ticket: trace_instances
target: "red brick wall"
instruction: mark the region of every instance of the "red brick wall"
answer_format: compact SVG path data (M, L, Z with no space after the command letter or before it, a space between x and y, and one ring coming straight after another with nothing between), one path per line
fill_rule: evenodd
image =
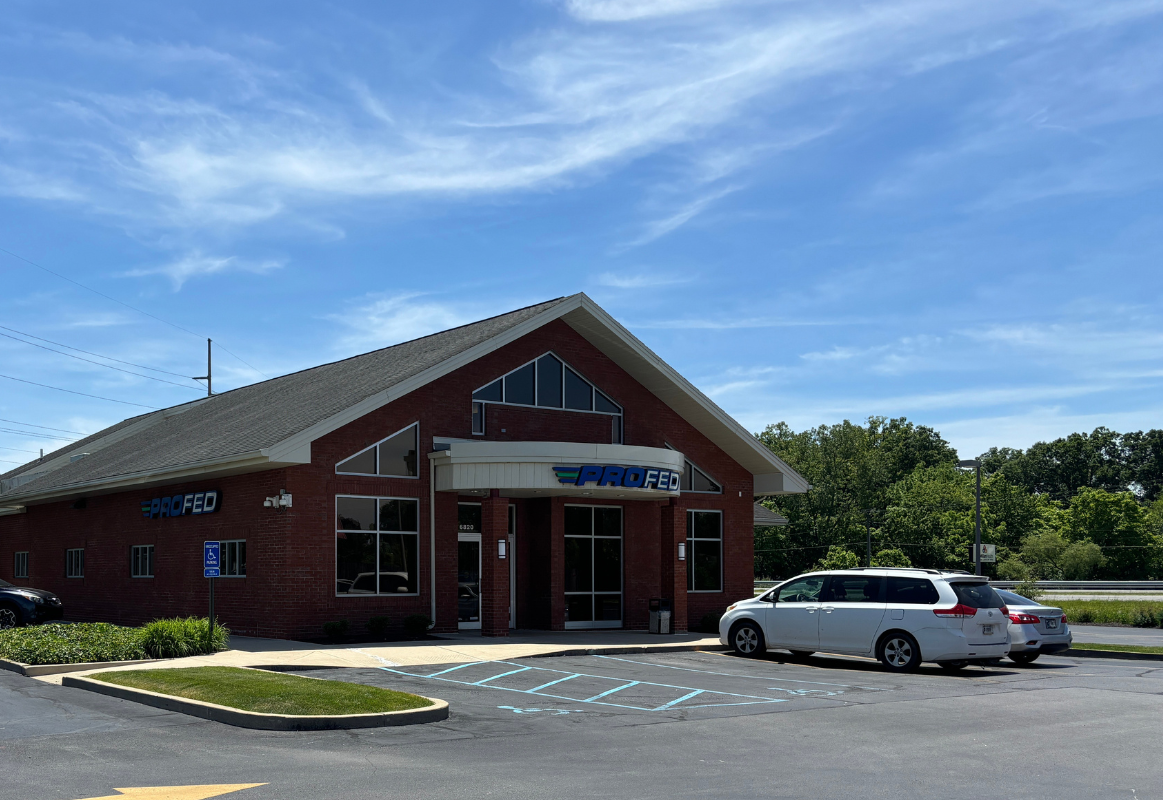
M731 601L751 596L753 561L751 475L562 321L557 321L313 442L311 464L241 476L205 480L89 498L86 510L72 510L70 501L34 506L22 515L0 517L0 576L12 581L13 551L30 550L30 580L13 582L54 590L65 600L67 617L136 623L161 615L206 613L206 582L200 571L202 541L209 539L247 539L248 578L218 580L216 595L219 618L238 632L267 636L318 638L323 622L347 618L358 633L372 616L386 615L398 624L410 613L431 614L429 463L433 436L471 438L471 391L551 349L625 409L625 444L677 448L724 487L722 495L683 495L682 506L724 511L724 592L689 594L686 605L692 625L708 612L721 612ZM361 597L335 596L334 502L337 494L408 497L420 500L419 596ZM562 618L560 530L563 498L518 501L518 625L560 627ZM657 500L624 504L624 621L628 628L646 627L646 600L669 594L661 585L662 507ZM493 405L488 410L486 439L610 442L610 419L605 415ZM335 463L415 422L420 422L420 475L414 479L336 476ZM456 497L437 495L437 630L456 629ZM216 488L223 492L222 510L212 516L142 520L138 501L165 494ZM129 546L155 543L156 579L129 578ZM64 549L86 547L86 578L64 579ZM262 507L262 499L283 488L294 495L294 507L280 513Z

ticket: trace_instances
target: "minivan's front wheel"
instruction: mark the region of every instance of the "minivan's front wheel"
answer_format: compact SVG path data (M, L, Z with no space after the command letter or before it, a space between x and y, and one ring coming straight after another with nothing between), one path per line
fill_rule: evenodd
M921 661L921 655L919 647L915 639L907 633L895 632L887 635L880 641L877 651L877 656L887 669L894 672L908 672L916 670L919 666Z
M747 657L757 657L765 652L764 638L762 632L756 623L749 621L742 621L732 628L729 640L731 646L736 655Z

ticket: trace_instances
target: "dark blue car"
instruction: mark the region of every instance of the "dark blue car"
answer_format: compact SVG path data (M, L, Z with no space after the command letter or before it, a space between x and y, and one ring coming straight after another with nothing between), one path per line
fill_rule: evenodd
M54 620L63 618L63 604L59 597L49 591L15 586L0 579L0 629L12 628Z

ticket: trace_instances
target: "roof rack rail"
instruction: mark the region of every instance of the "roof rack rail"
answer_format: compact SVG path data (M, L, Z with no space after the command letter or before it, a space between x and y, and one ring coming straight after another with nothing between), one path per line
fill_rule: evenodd
M939 570L915 567L857 567L853 568L847 568L842 571L886 570L891 571L897 570L901 571L922 572L930 574L943 574Z

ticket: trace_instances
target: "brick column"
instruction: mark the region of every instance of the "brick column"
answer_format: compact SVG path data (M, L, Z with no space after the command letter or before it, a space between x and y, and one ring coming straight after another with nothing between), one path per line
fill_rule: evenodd
M436 547L437 573L435 591L437 603L435 632L454 632L458 630L458 601L457 597L458 581L458 498L456 494L439 492L435 495ZM431 532L426 525L421 528L421 538L426 542ZM429 565L426 561L421 568L426 574L429 570ZM421 548L421 552L426 553L426 548Z
M507 549L508 523L508 501L501 497L498 490L491 490L490 496L482 502L481 566L481 631L483 636L508 636L510 597L508 552L505 559L499 559L498 541L505 540Z
M687 571L688 561L678 561L678 545L686 542L686 510L681 502L681 498L671 498L668 503L661 508L661 545L660 549L661 565L660 597L671 599L672 606L671 630L676 633L688 631L687 604Z
M550 592L550 630L565 630L564 565L565 535L564 512L566 497L553 497L551 501L549 540Z

